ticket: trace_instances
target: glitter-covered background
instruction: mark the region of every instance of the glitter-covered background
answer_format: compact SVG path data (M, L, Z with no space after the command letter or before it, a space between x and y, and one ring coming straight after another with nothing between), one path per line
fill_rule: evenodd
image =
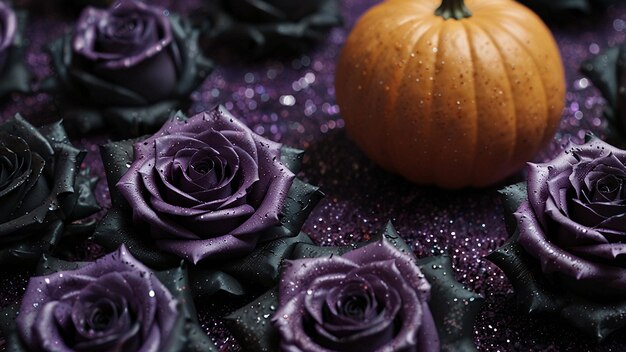
M452 192L413 185L376 167L347 139L343 122L334 98L334 73L337 56L349 30L361 14L378 1L374 0L343 0L342 10L346 20L345 28L335 29L317 48L302 56L259 62L217 58L219 67L192 97L194 102L189 113L199 112L222 103L256 132L276 141L307 150L301 178L320 186L327 196L313 212L304 229L317 242L326 245L339 245L367 239L390 219L419 257L442 252L452 255L458 280L487 299L475 327L475 341L481 351L564 351L573 350L626 351L626 334L616 333L599 346L585 336L556 320L548 318L528 318L516 310L510 285L502 272L482 258L506 240L502 208L495 188ZM577 71L581 61L614 44L623 42L626 34L626 5L618 5L596 18L577 18L574 24L550 24L558 41L566 68L568 93L564 115L556 138L536 159L543 161L555 155L570 138L580 142L588 129L603 137L606 133L606 122L601 116L604 103L597 90ZM27 34L31 46L26 60L39 80L50 73L49 58L42 49L44 44L62 34L74 20L71 16L46 11L31 14ZM59 118L49 97L41 93L28 96L15 95L0 105L0 121L18 112L35 123ZM3 268L0 280L0 302L5 305L15 302L21 297L28 279L25 275ZM238 351L238 344L207 311L200 309L201 321L222 351ZM85 164L96 175L104 177L97 146L107 141L106 136L94 136L74 140L89 152ZM187 14L199 6L200 1L155 1L172 11ZM106 183L103 177L97 188L99 202L106 209L110 204ZM92 244L79 248L87 254L98 253Z

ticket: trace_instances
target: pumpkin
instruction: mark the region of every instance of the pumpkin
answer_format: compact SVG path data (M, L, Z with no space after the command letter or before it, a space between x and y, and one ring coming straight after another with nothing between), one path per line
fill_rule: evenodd
M381 166L419 184L434 184L444 188L481 187L493 184L517 171L553 138L563 110L565 90L564 73L558 48L548 29L536 15L525 7L511 0L420 0L387 0L371 9L360 18L347 40L339 58L336 74L336 97L349 135L368 156Z

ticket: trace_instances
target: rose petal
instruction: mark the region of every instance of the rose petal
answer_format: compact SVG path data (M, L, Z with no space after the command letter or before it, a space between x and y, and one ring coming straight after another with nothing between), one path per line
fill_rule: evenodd
M389 241L382 240L373 245L369 245L361 248L357 251L351 251L342 256L356 263L366 263L372 261L372 257L377 259L375 260L394 259L394 263L405 279L413 284L414 288L418 295L420 301L428 301L430 296L430 285L424 276L416 265L412 256L397 250Z
M568 252L546 239L545 235L527 202L523 202L515 216L518 220L519 228L519 242L528 253L539 260L543 272L550 274L558 272L576 280L580 282L581 288L586 282L593 286L593 282L603 282L607 283L607 288L618 290L622 292L626 292L626 270L589 261L578 257Z
M62 352L73 352L74 350L65 344L64 341L63 334L58 329L54 317L54 312L59 302L48 302L43 305L40 312L33 321L32 328L32 334L29 339L26 339L22 336L25 343L30 346L30 350L39 350L41 345L41 349ZM19 329L23 330L24 328Z
M269 188L267 194L272 196L267 196L259 206L254 214L236 229L232 231L232 236L242 236L248 233L252 233L277 224L279 223L279 214L282 209L284 202L295 176L292 172L286 172L282 176L274 179Z
M568 173L562 173L557 175L553 178L549 180L547 186L549 195L553 203L559 211L563 212L567 217L569 213L567 198L567 192L571 185Z
M608 243L607 239L598 231L592 228L583 226L563 214L557 209L552 201L548 200L546 203L546 215L554 222L542 228L550 228L549 226L556 224L557 227L554 233L550 232L550 239L558 243L562 246L567 246L585 243Z
M550 198L550 194L548 188L548 180L554 175L565 173L566 171L571 169L570 161L574 158L569 155L563 154L555 159L550 165L529 163L528 166L528 200L542 226L546 226L548 220L544 214L546 213L546 200Z
M421 325L419 329L417 340L417 351L440 351L440 340L436 325L432 314L429 306L427 302L422 302L422 310L423 312Z
M329 258L323 257L319 258L303 259L290 261L291 260L284 261L281 277L290 279L281 280L280 285L280 305L282 306L299 295L304 293L301 288L308 287L309 283L317 277L342 272L348 272L358 267L358 266L348 259L341 256L333 256Z
M596 226L595 229L600 232L604 232L605 231L610 232L614 234L619 233L623 234L626 238L626 213L621 213L623 214L613 216L605 220Z
M244 237L239 238L227 235L204 240L180 240L166 239L156 240L157 246L161 249L167 252L172 253L180 257L190 261L195 264L205 259L209 258L217 260L223 258L228 258L248 252L255 248L258 239L253 237L249 238Z
M0 53L4 53L8 48L14 44L14 40L16 36L17 32L17 17L14 11L4 2L0 2L0 23L2 23L0 35ZM0 65L0 69L3 67Z
M595 211L596 207L601 209L606 207L594 206L597 204L585 204L577 199L573 199L572 203L570 216L582 225L589 228L593 228L606 219L606 217Z
M614 261L619 258L624 256L626 253L626 244L615 244L604 244L583 246L569 247L567 249L574 254L586 259L591 260L603 260ZM607 264L611 264L608 261Z
M117 187L121 191L120 187L134 187L133 194L143 198L141 183L153 198L166 200L170 203L177 204L184 207L190 207L202 204L199 200L193 197L179 189L174 185L172 185L162 173L155 170L154 166L151 162L147 162L142 165L137 174L134 181L130 179L130 171L118 182ZM125 197L132 205L132 198ZM162 194L162 188L164 191Z

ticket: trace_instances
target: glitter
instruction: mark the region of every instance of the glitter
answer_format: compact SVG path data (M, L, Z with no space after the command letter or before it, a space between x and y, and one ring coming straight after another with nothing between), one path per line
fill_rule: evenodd
M574 87L576 90L580 90L585 89L589 86L590 83L588 79L586 78L582 78L580 79L575 81Z
M624 350L626 336L615 336L599 347L592 341L581 336L573 329L551 320L526 318L515 306L509 281L483 257L507 239L502 216L502 204L493 189L456 192L442 192L433 188L416 186L375 166L348 138L334 95L334 75L337 55L356 19L377 1L345 0L341 3L347 26L335 30L313 50L293 59L276 58L248 63L238 59L220 64L198 91L188 112L200 112L222 103L256 132L292 147L306 149L302 172L308 181L321 187L327 196L313 212L303 228L318 244L344 245L370 238L390 219L419 258L431 255L435 247L452 256L457 277L464 285L486 297L487 301L474 328L474 340L480 351L575 350ZM607 123L602 114L606 102L589 80L577 71L580 62L610 44L624 41L626 5L617 3L606 14L579 28L556 26L551 27L560 45L569 90L562 120L557 136L533 161L546 161L558 153L569 138L580 143L588 130L605 138ZM25 60L38 80L50 74L49 56L40 49L50 40L64 33L67 27L65 18L39 17L29 23L29 48ZM38 124L51 122L59 116L52 99L47 94L19 95L10 96L1 106L1 120L20 112ZM96 192L101 205L106 209L111 203L97 145L106 143L109 137L103 134L75 137L78 146L88 151L84 164L100 179ZM240 347L221 321L206 309L200 309L200 321L216 343L218 350L228 352L239 351ZM18 301L29 277L26 273L21 276L5 275L0 284L3 302ZM104 252L100 247L88 244L71 250L82 259L99 257ZM190 14L200 1L154 1L160 4L173 4L177 13ZM417 56L415 66L426 63ZM299 91L293 90L295 81L300 87ZM419 77L421 84L430 78ZM287 105L284 96L294 103Z
M291 95L282 95L279 100L282 105L287 106L291 106L295 105L296 101L296 99Z

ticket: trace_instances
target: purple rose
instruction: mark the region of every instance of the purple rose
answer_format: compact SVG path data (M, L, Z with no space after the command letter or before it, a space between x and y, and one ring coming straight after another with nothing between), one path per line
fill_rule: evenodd
M549 163L529 165L528 188L528 201L522 203L516 213L519 231L519 242L528 253L539 260L543 272L550 274L554 273L557 278L577 292L586 295L623 295L626 291L626 245L624 241L626 234L626 152L595 139L581 146L570 146L560 155Z
M136 103L153 103L171 96L176 87L179 68L182 60L176 43L173 39L170 21L161 8L150 6L140 1L127 0L118 2L106 10L90 7L85 9L76 25L72 43L72 47L77 56L73 65L80 69L122 89L128 91L121 95L97 96L101 104L127 105L134 102L123 101L128 96L138 95ZM92 87L94 96L98 94L97 89L101 89L100 85Z
M186 120L175 118L167 122L158 133L134 145L134 162L117 184L118 189L131 206L136 224L148 224L150 234L160 249L196 263L205 259L225 258L249 253L254 249L263 230L279 224L279 216L295 175L280 162L280 145L255 134L221 107L212 111L199 114Z
M154 132L176 111L188 103L189 95L202 83L213 68L213 63L204 57L198 46L199 30L195 29L188 20L166 10L138 0L119 0L106 9L89 7L84 9L73 31L52 42L48 46L56 75L47 78L41 85L43 89L59 95L64 118L73 122L72 126L77 133L85 133L108 128L119 138L135 137Z
M399 251L386 241L382 240L342 255L290 261L285 266L279 288L279 307L272 319L272 323L279 329L281 349L289 352L317 351L439 351L439 338L428 303L431 287L411 257Z
M13 11L7 4L0 0L0 72L5 64L8 54L9 49L12 47L16 36L17 28L17 16Z
M31 278L21 305L19 314L16 320L17 330L21 341L28 351L164 351L171 343L170 339L180 314L179 303L150 270L130 255L123 246L118 251L76 270L59 272L50 275ZM181 335L173 339L185 339Z

